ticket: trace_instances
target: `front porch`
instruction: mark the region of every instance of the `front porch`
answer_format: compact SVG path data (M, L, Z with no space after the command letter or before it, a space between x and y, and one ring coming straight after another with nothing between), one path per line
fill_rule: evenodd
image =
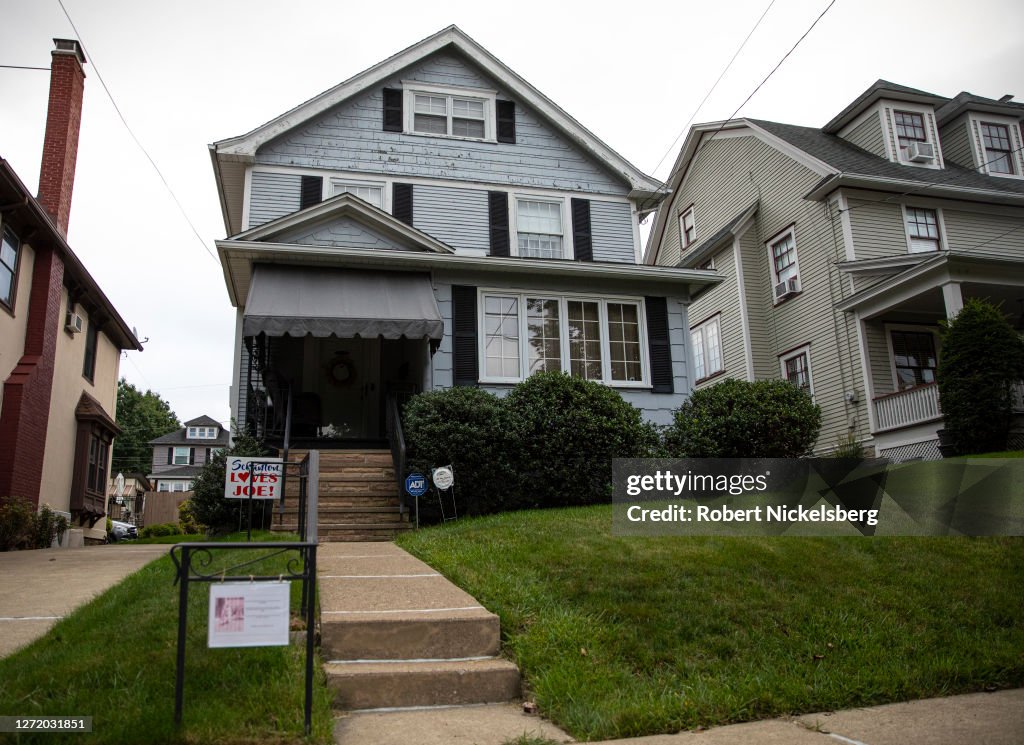
M871 433L877 455L898 459L939 457L937 432L944 426L936 374L941 346L940 322L955 317L963 307L965 298L984 299L1003 309L1011 323L1024 331L1024 267L1018 262L983 256L951 255L944 253L928 257L864 289L839 304L839 308L853 314L856 323ZM877 275L880 266L867 266L868 262L849 262L842 267L859 282ZM1024 416L1024 383L1014 389L1014 411Z

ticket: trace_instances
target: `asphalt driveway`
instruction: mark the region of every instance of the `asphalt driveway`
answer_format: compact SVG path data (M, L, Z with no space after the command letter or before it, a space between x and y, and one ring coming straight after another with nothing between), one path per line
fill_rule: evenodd
M167 553L170 545L149 545L119 544L71 549L53 549L9 552L0 553L0 657L8 655L46 633L59 619L151 561Z

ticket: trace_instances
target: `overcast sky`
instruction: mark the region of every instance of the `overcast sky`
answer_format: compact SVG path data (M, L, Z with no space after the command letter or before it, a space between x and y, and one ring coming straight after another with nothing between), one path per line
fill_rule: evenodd
M677 135L771 0L729 0L725 2L518 2L503 12L491 3L446 2L425 10L423 3L253 0L63 0L87 53L85 100L69 242L127 322L148 340L145 351L123 355L120 372L133 384L160 392L183 421L204 414L228 423L234 319L220 266L204 249L226 235L206 144L246 132L453 22L638 167L664 180L681 143ZM951 97L964 89L993 99L1010 92L1024 101L1024 3L1011 0L837 0L826 16L738 115L820 127L879 77ZM725 119L738 107L827 6L829 0L777 0L694 122ZM37 187L49 81L48 72L0 68L0 151L34 193ZM53 37L76 38L57 0L0 0L0 65L49 66ZM163 173L203 240L195 236L146 158L121 123L99 80L98 69L130 126Z

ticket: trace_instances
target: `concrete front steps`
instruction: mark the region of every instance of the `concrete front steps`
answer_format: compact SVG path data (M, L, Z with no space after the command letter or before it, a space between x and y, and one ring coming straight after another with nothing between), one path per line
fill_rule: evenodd
M498 656L500 641L499 619L427 565L392 544L354 544L334 543L321 546L318 552L318 577L320 590L322 653L326 661L325 669L336 707L347 711L410 707L443 706L501 702L518 698L521 680L516 665Z
M347 541L391 541L401 532L411 528L407 514L400 514L398 488L395 478L392 457L389 450L364 449L360 450L320 450L320 462L318 532L320 542ZM298 478L290 477L286 485L285 506L282 516L275 515L273 531L296 532L298 523ZM289 461L299 461L307 455L307 450L292 450L289 454Z

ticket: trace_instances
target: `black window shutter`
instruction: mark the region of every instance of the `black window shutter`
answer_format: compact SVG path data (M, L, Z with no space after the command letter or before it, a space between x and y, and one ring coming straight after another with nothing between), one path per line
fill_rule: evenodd
M323 178L318 176L312 176L302 175L301 180L300 203L300 209L304 209L319 203L322 201Z
M414 210L413 197L413 188L412 184L399 183L393 183L392 208L392 212L394 217L411 226L413 225L413 214Z
M501 143L508 143L515 144L516 140L515 115L515 103L511 101L496 100L497 127L497 141Z
M173 465L173 458L174 448L170 446L167 450L167 465Z
M189 450L189 465L194 465L195 463L195 449L196 448L192 447Z
M209 463L211 459L211 448L205 448L204 459L204 463Z
M455 386L476 386L478 382L477 315L477 292L475 286L452 286L454 381Z
M383 131L399 132L403 132L403 91L399 89L384 88L383 91Z
M509 212L508 193L501 191L489 191L488 196L490 247L490 256L510 256Z
M665 297L645 297L647 330L651 368L652 392L657 393L674 393L674 379L669 335L667 301Z
M581 261L593 261L593 255L591 231L590 206L590 201L585 199L572 198L571 203L573 238L575 259Z

